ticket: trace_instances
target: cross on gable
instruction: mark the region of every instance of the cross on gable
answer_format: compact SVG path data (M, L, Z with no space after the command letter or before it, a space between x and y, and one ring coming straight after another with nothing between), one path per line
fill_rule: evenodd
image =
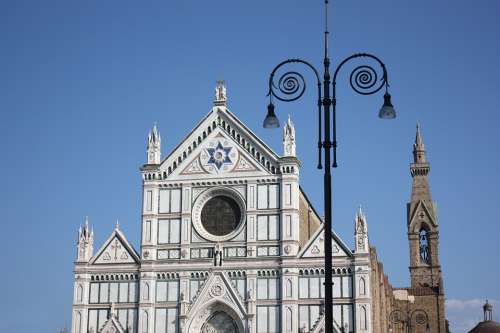
M111 245L111 247L114 251L114 259L117 260L118 258L118 250L122 248L122 247L119 241L117 240L119 239L115 239L114 244L115 245Z

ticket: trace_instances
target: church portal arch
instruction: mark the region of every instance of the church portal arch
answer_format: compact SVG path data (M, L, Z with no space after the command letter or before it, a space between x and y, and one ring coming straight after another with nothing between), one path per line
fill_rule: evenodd
M241 317L236 309L232 306L220 300L213 300L194 313L192 315L188 320L186 327L187 328L186 332L199 333L216 333L220 332L237 333L244 333L245 331L244 318Z

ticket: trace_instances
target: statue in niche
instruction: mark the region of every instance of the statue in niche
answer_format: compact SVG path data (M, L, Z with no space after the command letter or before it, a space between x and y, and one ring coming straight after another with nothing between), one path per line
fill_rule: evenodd
M419 246L420 258L422 262L426 264L430 264L430 263L429 242L427 229L426 231L423 227L420 231L419 236Z

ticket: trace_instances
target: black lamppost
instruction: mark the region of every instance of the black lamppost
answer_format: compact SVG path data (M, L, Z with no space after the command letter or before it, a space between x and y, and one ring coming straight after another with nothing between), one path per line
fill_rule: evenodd
M296 71L287 71L279 76L278 82L274 81L277 71L285 65L296 64L304 65L313 71L316 77L318 93L317 107L318 111L318 169L322 169L321 152L323 148L325 161L324 176L325 239L324 244L325 266L325 333L333 333L332 272L332 240L331 233L332 227L331 184L331 174L330 167L337 167L336 150L337 146L336 133L336 82L338 74L343 65L355 59L361 59L370 60L380 67L378 72L370 65L359 65L353 69L350 75L350 86L356 92L362 95L371 95L385 87L384 102L379 112L379 117L383 119L390 119L395 118L396 114L391 102L391 97L388 91L388 77L385 65L380 59L373 55L365 53L356 53L346 58L335 68L332 82L329 71L330 63L328 51L328 0L325 0L325 20L323 74L323 83L321 83L320 77L316 68L308 62L301 59L288 59L278 64L270 74L268 95L270 100L268 107L268 113L262 125L266 128L279 128L279 122L274 111L273 98L286 102L295 101L303 95L306 85L303 75ZM322 112L323 114L324 132L322 134ZM331 151L333 147L333 164L331 164ZM330 88L333 93L330 98Z
M392 326L396 324L402 324L406 331L406 333L412 333L414 326L411 325L413 321L420 325L426 325L426 332L430 332L430 327L428 313L421 309L416 309L412 311L408 310L404 313L402 310L396 309L391 312L389 317L390 321L389 332L393 333L393 329Z

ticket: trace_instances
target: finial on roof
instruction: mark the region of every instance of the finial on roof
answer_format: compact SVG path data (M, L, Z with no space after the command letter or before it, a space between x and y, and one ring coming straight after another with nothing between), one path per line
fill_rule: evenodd
M421 133L420 126L419 122L417 122L416 129L415 144L414 142L413 149L414 159L414 163L427 163L426 159L426 155L425 146L422 139Z
M486 298L486 302L483 307L484 315L484 321L492 321L492 306L488 301Z
M416 129L416 134L415 145L417 146L421 146L423 150L424 148L425 150L424 145L421 136L420 130L420 126L419 122L417 122Z
M119 230L119 221L117 218L115 228L117 230Z
M363 215L362 206L360 203L358 206L358 215L361 216Z
M284 152L284 156L290 156L295 157L296 155L295 131L294 125L291 119L290 115L288 115L288 119L283 128L283 138Z
M148 135L147 152L147 164L159 164L161 160L161 137L157 128L157 123L155 122L153 127L150 131Z
M223 80L218 80L216 84L215 93L214 105L217 106L226 106L227 104L227 94L226 90L225 81Z

